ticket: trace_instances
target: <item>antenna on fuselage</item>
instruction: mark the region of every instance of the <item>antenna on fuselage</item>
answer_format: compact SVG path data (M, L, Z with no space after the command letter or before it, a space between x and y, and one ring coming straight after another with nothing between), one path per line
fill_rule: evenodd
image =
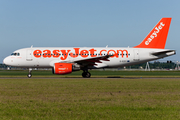
M33 45L31 45L31 48L33 48Z
M108 48L108 45L105 47Z

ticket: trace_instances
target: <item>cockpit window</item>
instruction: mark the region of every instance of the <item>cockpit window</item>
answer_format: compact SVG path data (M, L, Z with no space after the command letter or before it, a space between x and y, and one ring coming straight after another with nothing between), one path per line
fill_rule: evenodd
M20 56L20 53L12 53L11 56Z

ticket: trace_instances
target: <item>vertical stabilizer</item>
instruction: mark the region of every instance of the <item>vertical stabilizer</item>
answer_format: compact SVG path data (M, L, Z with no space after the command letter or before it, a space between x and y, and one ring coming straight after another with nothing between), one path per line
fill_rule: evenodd
M146 37L140 44L134 47L135 48L151 48L164 49L165 47L167 37L170 25L171 19L172 18L162 18L158 23Z

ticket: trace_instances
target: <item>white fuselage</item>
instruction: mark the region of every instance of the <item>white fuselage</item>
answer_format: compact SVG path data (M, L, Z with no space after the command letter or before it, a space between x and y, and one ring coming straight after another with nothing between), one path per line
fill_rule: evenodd
M21 49L14 51L12 55L5 58L3 62L7 65L12 66L18 67L37 68L50 68L54 66L54 63L60 62L75 63L78 61L94 58L95 58L99 56L111 55L115 55L107 59L110 61L104 60L99 60L102 62L98 62L91 68L96 68L115 67L119 67L132 65L141 63L158 59L169 56L175 54L175 51L167 52L163 52L169 50L165 49L159 49L139 48L115 48L117 47L109 48L98 47L98 48L87 47L79 48L81 47L71 48L63 48L43 47L40 47L36 48L27 48ZM151 53L158 53L158 52L163 54L154 55Z

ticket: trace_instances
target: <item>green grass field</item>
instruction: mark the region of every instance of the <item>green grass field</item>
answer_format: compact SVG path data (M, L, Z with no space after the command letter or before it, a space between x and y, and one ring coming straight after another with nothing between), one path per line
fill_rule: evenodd
M98 119L117 120L137 119L156 120L167 120L165 119L180 120L180 78L135 78L131 77L123 78L90 78L86 79L82 78L56 78L49 78L51 73L45 71L39 74L33 71L35 77L30 79L22 77L12 77L15 76L22 76L26 75L27 71L11 71L7 73L4 71L0 71L0 75L3 76L2 72L6 73L4 76L9 76L9 73L15 73L8 78L0 78L0 119L3 120L11 120L9 119L17 120L21 119L26 120L33 119L48 119L52 120L67 119L83 119L100 120ZM160 77L165 75L170 76L178 76L178 74L171 72L170 73L166 72L160 72L154 75ZM126 75L130 75L134 76L133 73L125 71ZM139 73L140 74L136 76L148 76L144 73L141 75L138 71L135 74ZM35 76L44 76L45 74L45 78L39 78ZM108 76L112 74L109 73ZM80 77L82 76L76 75Z
M89 70L90 74L91 72L91 77L180 77L180 71L103 71L93 70ZM42 70L33 70L32 73L33 77L81 77L82 71L72 72L71 74L63 75L56 75L52 74L52 72L48 70L40 71ZM27 77L28 71L29 70L0 70L0 77Z

